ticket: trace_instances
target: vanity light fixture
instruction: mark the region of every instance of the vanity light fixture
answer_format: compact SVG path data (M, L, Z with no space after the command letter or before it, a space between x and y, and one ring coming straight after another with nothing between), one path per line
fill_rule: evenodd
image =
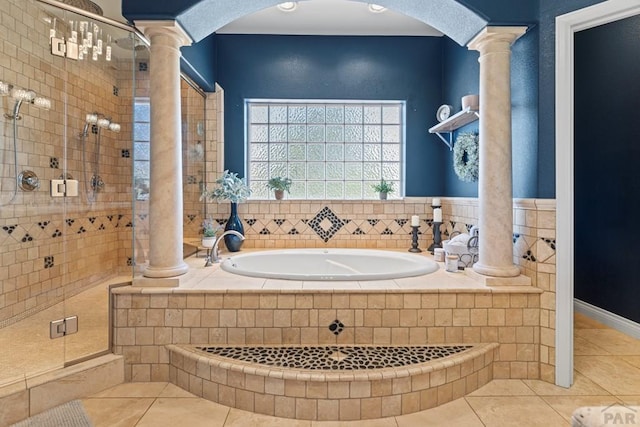
M285 2L277 4L277 8L285 12L290 12L294 11L297 7L297 2Z
M371 3L369 3L368 6L369 11L373 13L380 13L386 11L387 9L386 7Z

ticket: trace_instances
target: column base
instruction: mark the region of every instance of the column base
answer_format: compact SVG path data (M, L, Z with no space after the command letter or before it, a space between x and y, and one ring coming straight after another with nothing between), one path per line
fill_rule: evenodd
M485 276L500 277L516 277L520 275L520 268L516 265L514 265L503 267L490 266L482 264L481 262L474 263L473 270L477 273Z
M466 275L474 280L483 284L489 287L531 287L532 285L531 278L523 275L519 275L514 277L502 277L488 276L477 273L472 269L468 268L464 270Z
M168 278L182 275L188 272L189 267L186 263L182 262L179 265L170 267L157 267L149 266L144 270L143 275L144 277L153 278Z

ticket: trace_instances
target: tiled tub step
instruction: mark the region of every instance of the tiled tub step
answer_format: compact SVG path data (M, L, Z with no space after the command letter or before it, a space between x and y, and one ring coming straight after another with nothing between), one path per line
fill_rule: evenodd
M224 405L254 412L281 417L310 420L355 420L388 417L411 413L434 407L466 395L493 379L493 362L498 353L498 343L430 346L249 346L245 347L168 345L170 360L170 381L193 394Z

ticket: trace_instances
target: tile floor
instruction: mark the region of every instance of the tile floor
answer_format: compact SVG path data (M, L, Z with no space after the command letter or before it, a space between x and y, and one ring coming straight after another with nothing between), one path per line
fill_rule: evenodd
M95 426L190 426L250 426L254 427L273 426L305 426L309 427L358 426L369 427L458 426L467 427L542 426L546 427L569 426L571 414L578 407L583 406L619 404L640 405L640 341L613 330L581 315L576 315L575 328L575 383L569 390L536 380L495 380L470 395L433 409L413 414L383 419L354 422L322 422L298 421L255 414L223 406L194 396L171 384L163 383L126 383L89 397L82 401Z

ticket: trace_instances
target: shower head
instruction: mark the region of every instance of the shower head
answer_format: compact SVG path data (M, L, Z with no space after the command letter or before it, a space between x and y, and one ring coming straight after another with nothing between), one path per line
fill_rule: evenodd
M40 108L46 109L50 109L52 104L50 100L46 98L35 95L37 94L32 90L23 89L4 83L0 84L0 93L4 94L5 90L7 91L16 102L12 114L5 113L4 117L15 120L20 120L22 117L18 114L23 103L26 102Z
M96 126L98 130L102 128L107 129L114 132L119 132L121 127L120 124L112 122L110 118L104 116L104 114L96 112L86 114L85 123L82 133L81 132L80 137L86 137L88 134L89 126Z

